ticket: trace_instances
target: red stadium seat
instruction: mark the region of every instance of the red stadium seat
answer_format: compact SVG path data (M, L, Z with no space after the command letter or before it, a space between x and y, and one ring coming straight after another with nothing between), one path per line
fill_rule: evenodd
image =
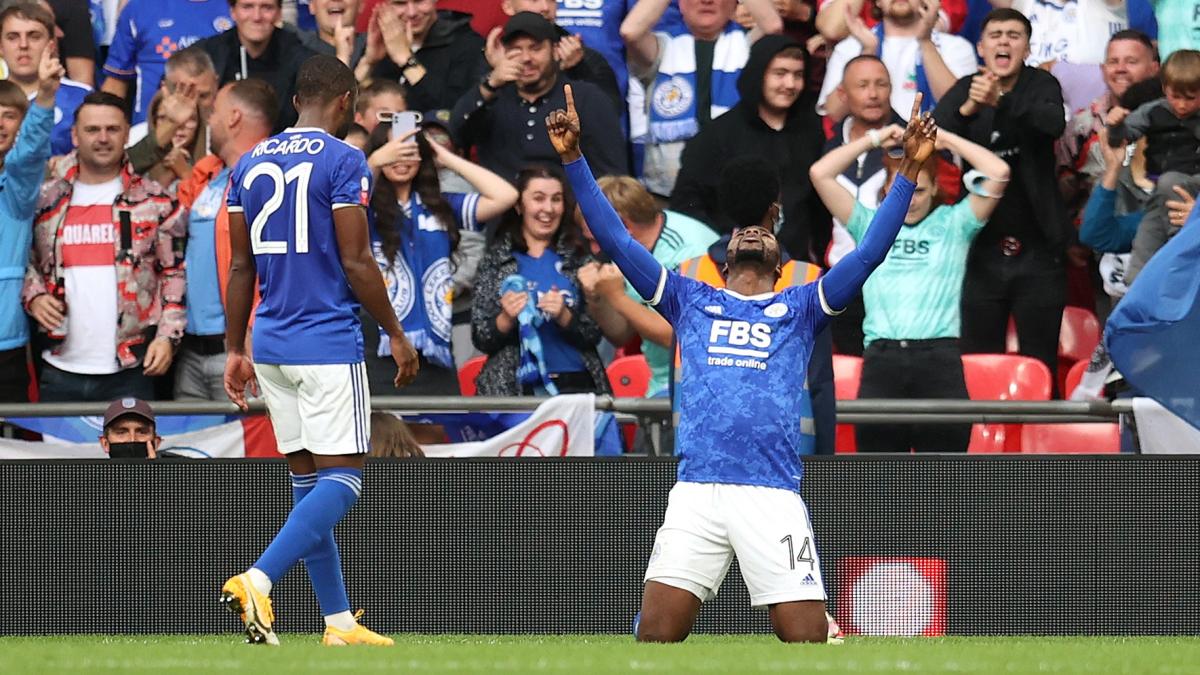
M1059 366L1058 370L1059 390L1066 399L1071 388L1066 385L1069 372L1077 363L1089 361L1101 338L1101 326L1095 315L1089 310L1078 307L1067 306L1064 310L1059 342Z
M1067 372L1065 377L1063 386L1061 389L1064 399L1069 399L1071 395L1079 384L1085 371L1089 363L1090 359L1084 359L1073 364Z
M651 373L644 356L639 354L619 358L612 361L606 370L614 395L618 397L631 397L640 398L646 395L651 377Z
M1059 357L1072 362L1085 361L1090 359L1101 338L1101 327L1097 318L1091 311L1079 307L1067 306L1064 310L1059 343Z
M651 377L651 373L643 354L636 354L618 358L611 362L606 371L613 391L614 396L640 398L646 395ZM622 424L622 432L627 450L633 450L636 435L637 425L632 423Z
M966 383L971 400L1049 400L1052 388L1050 370L1036 358L1005 354L965 354L962 358ZM1013 452L1020 450L1020 425L990 424L977 424L973 426L968 453Z
M463 366L458 372L458 377L461 394L464 396L475 396L477 391L476 380L487 358L486 356L478 356L472 358L465 362Z
M1119 425L1115 423L1083 423L1073 424L1025 424L1021 431L1021 452L1032 454L1111 454L1120 452L1120 440Z
M833 359L833 367L835 379L835 395L837 400L853 400L857 398L860 386L863 359L860 357L834 354ZM838 424L836 429L835 444L835 453L856 453L856 440L854 426L849 424Z

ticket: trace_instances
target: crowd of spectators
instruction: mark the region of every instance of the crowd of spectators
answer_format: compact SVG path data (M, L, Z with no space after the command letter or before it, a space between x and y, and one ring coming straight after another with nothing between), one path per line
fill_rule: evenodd
M133 0L102 2L11 0L0 5L0 350L0 395L4 400L223 399L224 287L230 253L224 195L238 157L297 120L292 100L298 66L314 53L334 56L353 69L361 87L345 141L362 149L376 178L369 209L375 253L397 315L421 357L421 377L402 394L458 394L457 370L472 356L488 356L477 382L480 394L511 395L610 390L604 367L615 355L642 352L652 372L649 396L669 393L674 359L671 327L639 298L591 243L543 126L548 112L563 107L569 83L582 120L582 151L630 233L668 267L721 285L724 247L738 216L738 192L778 185L773 220L787 256L783 284L804 283L854 249L895 172L896 125L918 97L940 125L939 152L923 169L904 232L862 294L819 340L809 375L819 427L831 427L830 352L865 356L861 396L966 398L960 353L1005 351L1011 320L1021 351L1057 371L1059 329L1067 303L1106 315L1152 254L1181 227L1200 187L1200 19L1180 0L359 0ZM860 449L963 449L963 429L935 429L879 428L860 437ZM364 319L372 393L391 393L387 335ZM392 119L418 119L416 131L396 134Z

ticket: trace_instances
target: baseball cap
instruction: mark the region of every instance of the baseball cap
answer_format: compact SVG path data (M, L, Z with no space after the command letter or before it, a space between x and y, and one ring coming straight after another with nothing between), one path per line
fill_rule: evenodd
M540 41L545 40L557 41L561 37L570 33L546 19L541 15L534 12L525 11L516 13L505 25L501 38L501 42L506 42L519 35L526 35Z
M102 427L107 428L115 419L128 415L133 415L139 417L152 424L155 424L155 415L149 404L142 400L130 397L126 397L112 402L105 411Z
M428 111L422 113L422 128L432 126L440 127L448 131L451 129L450 123L451 115L451 110L442 108Z

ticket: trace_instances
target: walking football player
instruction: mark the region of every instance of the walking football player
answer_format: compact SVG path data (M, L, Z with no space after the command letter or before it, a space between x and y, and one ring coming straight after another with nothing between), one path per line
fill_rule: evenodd
M904 157L897 176L859 247L815 283L773 292L780 273L780 248L771 228L775 209L769 207L761 222L740 223L728 246L726 289L718 289L666 270L631 236L594 181L579 148L580 123L569 86L566 91L567 109L551 112L546 121L550 138L561 158L586 221L601 248L614 260L634 288L672 324L681 348L680 418L676 440L680 462L664 521L657 534L646 574L638 640L654 642L682 641L690 632L702 602L715 595L736 553L754 606L767 606L776 635L786 642L823 642L827 640L826 598L808 511L798 492L803 468L798 451L801 436L799 404L814 336L849 303L887 254L906 216L919 166L934 151L936 127L930 115L921 115L919 93L902 140Z
M294 102L299 115L298 125L259 143L234 167L228 199L232 259L227 295L227 356L225 387L230 399L246 410L244 391L256 382L265 397L280 452L286 454L293 486L294 506L281 530L249 571L230 578L222 587L222 602L244 620L248 642L277 644L269 591L294 564L303 559L325 620L324 645L390 645L393 641L362 626L351 613L332 530L356 502L362 490L362 469L369 446L370 407L361 328L357 317L359 302L388 333L397 370L396 387L408 383L417 373L417 357L393 311L370 247L366 213L371 175L362 152L338 139L351 122L358 87L351 71L333 56L314 56L299 67ZM261 298L255 318L252 361L245 352L245 337L257 274Z

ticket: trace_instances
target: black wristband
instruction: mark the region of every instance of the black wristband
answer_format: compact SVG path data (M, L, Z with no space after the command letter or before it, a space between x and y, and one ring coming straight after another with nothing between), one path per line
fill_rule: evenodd
M411 56L401 67L402 71L412 68L417 67L421 65L415 58L415 56Z
M486 91L493 94L497 92L497 88L492 86L487 75L485 75L480 82L480 86Z

